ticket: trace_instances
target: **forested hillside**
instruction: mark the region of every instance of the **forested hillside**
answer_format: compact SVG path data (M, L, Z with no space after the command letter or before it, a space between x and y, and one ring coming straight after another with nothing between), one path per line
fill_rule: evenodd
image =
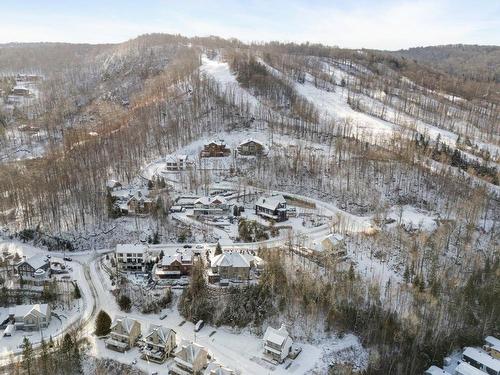
M234 40L153 34L115 45L21 44L0 45L0 227L4 234L60 249L85 250L115 246L118 238L137 242L160 238L164 243L179 237L179 225L168 213L174 199L172 186L182 185L184 194L205 192L212 182L229 182L243 195L250 189L285 192L311 198L310 206L322 203L338 215L330 226L346 238L347 253L357 260L343 264L323 255L302 257L293 247L303 248L306 240L300 231L281 243L282 253L260 249L269 265L258 284L246 289L232 290L216 301L203 285L191 285L182 296L181 312L187 319L202 318L211 323L255 327L278 316L295 317L306 326L302 334L314 343L315 333L356 333L371 353L365 374L419 374L452 350L468 344L478 344L485 334L500 334L500 269L499 264L500 172L500 48L468 46L427 47L395 52L340 49L321 45L273 43L247 44ZM235 144L248 135L259 138L269 148L265 158L247 159L232 158L230 167L214 166L211 171L200 167L166 183L151 165L171 154L186 154L198 158L203 140L223 137ZM125 221L114 210L107 184L111 178L125 185L149 189L162 198L151 216ZM11 94L19 82L17 74L36 74L43 78L30 86L30 96L14 102Z

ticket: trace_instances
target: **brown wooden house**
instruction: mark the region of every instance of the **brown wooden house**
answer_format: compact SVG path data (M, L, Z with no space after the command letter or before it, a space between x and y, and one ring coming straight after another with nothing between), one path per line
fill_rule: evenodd
M230 155L231 151L227 146L224 141L220 140L214 140L207 144L205 144L203 149L200 154L200 157L225 157Z

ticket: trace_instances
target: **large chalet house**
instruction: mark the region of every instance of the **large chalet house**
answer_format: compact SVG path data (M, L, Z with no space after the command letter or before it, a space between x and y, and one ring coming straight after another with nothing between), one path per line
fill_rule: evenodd
M177 253L172 255L164 255L160 262L156 267L155 275L160 279L178 278L182 276L186 276L191 274L193 263L192 255L187 253Z
M259 199L255 205L255 214L265 218L274 220L278 222L287 221L287 204L285 198L281 195L275 195L273 196L264 196Z
M126 202L126 211L125 213L130 214L149 214L153 209L155 205L155 201L151 198L142 194L139 190L138 192L130 197Z
M120 352L124 352L128 350L134 346L139 338L141 334L141 325L137 320L125 317L116 317L111 327L111 332L109 338L105 342L107 348Z
M148 256L147 247L142 244L117 244L116 249L116 256L118 267L122 271L129 271L144 272Z
M152 325L149 330L149 333L145 336L144 341L141 358L158 363L163 363L173 352L176 347L176 332L173 330L162 326Z
M192 162L188 155L169 155L165 157L165 170L170 172L174 172L181 171L191 168L193 165L193 160Z
M210 270L208 275L209 281L213 283L222 280L242 281L250 279L250 273L251 263L247 257L238 252L227 252L215 256L211 261L210 266Z
M204 145L203 149L200 154L200 157L225 157L230 155L231 151L227 146L223 140L214 140Z
M6 331L11 333L15 330L23 330L27 331L38 330L42 328L47 328L51 320L51 309L49 304L36 304L34 305L20 305L7 308L0 308L0 328L4 328Z
M169 374L180 375L191 375L200 374L207 365L208 357L208 352L204 347L195 343L184 342L176 353L175 351L174 361L169 370Z
M224 215L230 213L230 207L227 202L225 198L221 196L209 197L211 196L207 196L198 198L194 203L193 212L194 216L209 215Z
M36 255L29 258L21 260L16 267L17 273L20 277L25 278L36 278L48 276L50 275L50 262L45 255Z
M239 145L237 149L238 153L243 156L260 156L264 155L265 151L264 145L261 143L257 141L251 139L245 141L240 144Z
M284 324L278 330L272 327L268 327L264 335L263 341L264 347L264 358L269 360L274 361L281 363L288 357L291 352L293 342Z

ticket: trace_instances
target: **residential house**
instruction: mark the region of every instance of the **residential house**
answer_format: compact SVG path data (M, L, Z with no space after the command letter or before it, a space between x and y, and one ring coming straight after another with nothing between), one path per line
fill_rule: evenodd
M149 197L145 195L143 195L141 191L139 191L133 195L127 200L126 205L126 210L128 214L146 214L150 213L153 209L155 205L155 201Z
M483 345L483 349L493 357L493 358L500 359L500 340L495 337L491 336L489 336L485 338L485 344Z
M176 332L173 330L162 326L152 325L149 330L149 332L144 339L144 345L141 358L158 363L163 363L168 357L172 355L173 351L176 347Z
M489 355L485 352L475 348L471 347L466 347L462 354L462 360L468 363L472 366L491 375L500 375L500 360L494 358Z
M235 371L224 366L216 362L213 362L209 363L204 373L204 375L235 375Z
M247 156L260 156L264 154L265 150L264 145L259 142L252 139L250 139L243 142L238 146L237 150L240 155Z
M286 327L282 324L280 328L276 329L272 327L268 327L264 335L263 341L264 343L264 358L281 363L287 358L291 351L293 342L290 336L287 331Z
M231 154L231 150L228 148L223 140L214 140L206 144L205 144L203 149L200 154L200 157L223 157L228 156Z
M338 257L346 256L347 252L345 243L344 239L342 235L336 233L332 233L324 238L321 242L322 250L330 253Z
M19 86L17 86L12 89L11 94L17 96L28 96L31 94L29 89Z
M168 171L182 171L188 169L193 166L193 162L189 159L188 155L169 155L165 157L165 170Z
M147 248L146 245L140 244L117 244L116 249L116 256L118 267L121 271L128 271L145 272L145 266L148 256Z
M49 304L35 304L33 305L20 305L7 308L0 308L0 328L5 328L10 325L12 329L29 331L30 330L38 330L49 326L51 319L51 309Z
M201 373L203 369L207 366L208 354L207 350L202 346L195 343L183 342L179 350L175 352L174 358L174 362L169 369L169 374L182 375L192 375Z
M250 277L250 271L251 265L247 257L238 252L225 252L214 257L211 261L211 271L209 274L209 281L216 282L221 279L236 280L240 281L243 280L248 280Z
M141 325L137 320L125 317L116 317L114 321L111 326L111 332L109 338L105 342L107 348L117 351L122 352L128 350L134 346L139 338L141 334Z
M122 188L122 184L118 181L113 179L111 179L107 181L106 186L109 191L114 191Z
M287 204L285 198L281 195L276 195L272 196L266 196L259 198L255 206L255 214L268 219L272 219L278 222L287 220Z
M46 256L47 255L36 255L29 258L23 260L18 263L16 267L18 275L24 278L40 278L43 276L50 276L50 262Z
M178 278L182 276L190 275L192 270L193 262L192 255L186 252L184 253L178 253L171 255L164 255L160 262L156 267L155 273L158 278L163 279L174 278Z
M180 196L176 198L175 203L176 206L179 206L185 209L190 209L194 208L195 203L199 198L199 196L187 195L183 196Z
M221 196L217 196L213 197L208 196L199 198L194 202L194 208L193 212L195 216L206 215L226 215L230 213L230 207L227 202L225 198Z
M485 375L486 373L472 366L466 362L462 362L455 368L454 373L454 375Z
M449 373L442 369L434 365L430 367L424 372L424 375L450 375Z

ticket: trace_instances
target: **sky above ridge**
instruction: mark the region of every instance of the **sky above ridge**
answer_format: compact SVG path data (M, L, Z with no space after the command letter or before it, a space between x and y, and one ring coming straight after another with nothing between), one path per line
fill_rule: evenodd
M142 34L156 32L180 34L187 36L202 36L215 35L226 38L235 37L246 42L276 40L294 42L316 42L350 48L397 49L420 46L461 43L465 44L500 45L500 0L480 0L476 1L452 0L397 1L389 0L369 1L307 0L214 0L210 1L138 0L0 0L0 43L17 42L35 42L112 43L122 42Z

